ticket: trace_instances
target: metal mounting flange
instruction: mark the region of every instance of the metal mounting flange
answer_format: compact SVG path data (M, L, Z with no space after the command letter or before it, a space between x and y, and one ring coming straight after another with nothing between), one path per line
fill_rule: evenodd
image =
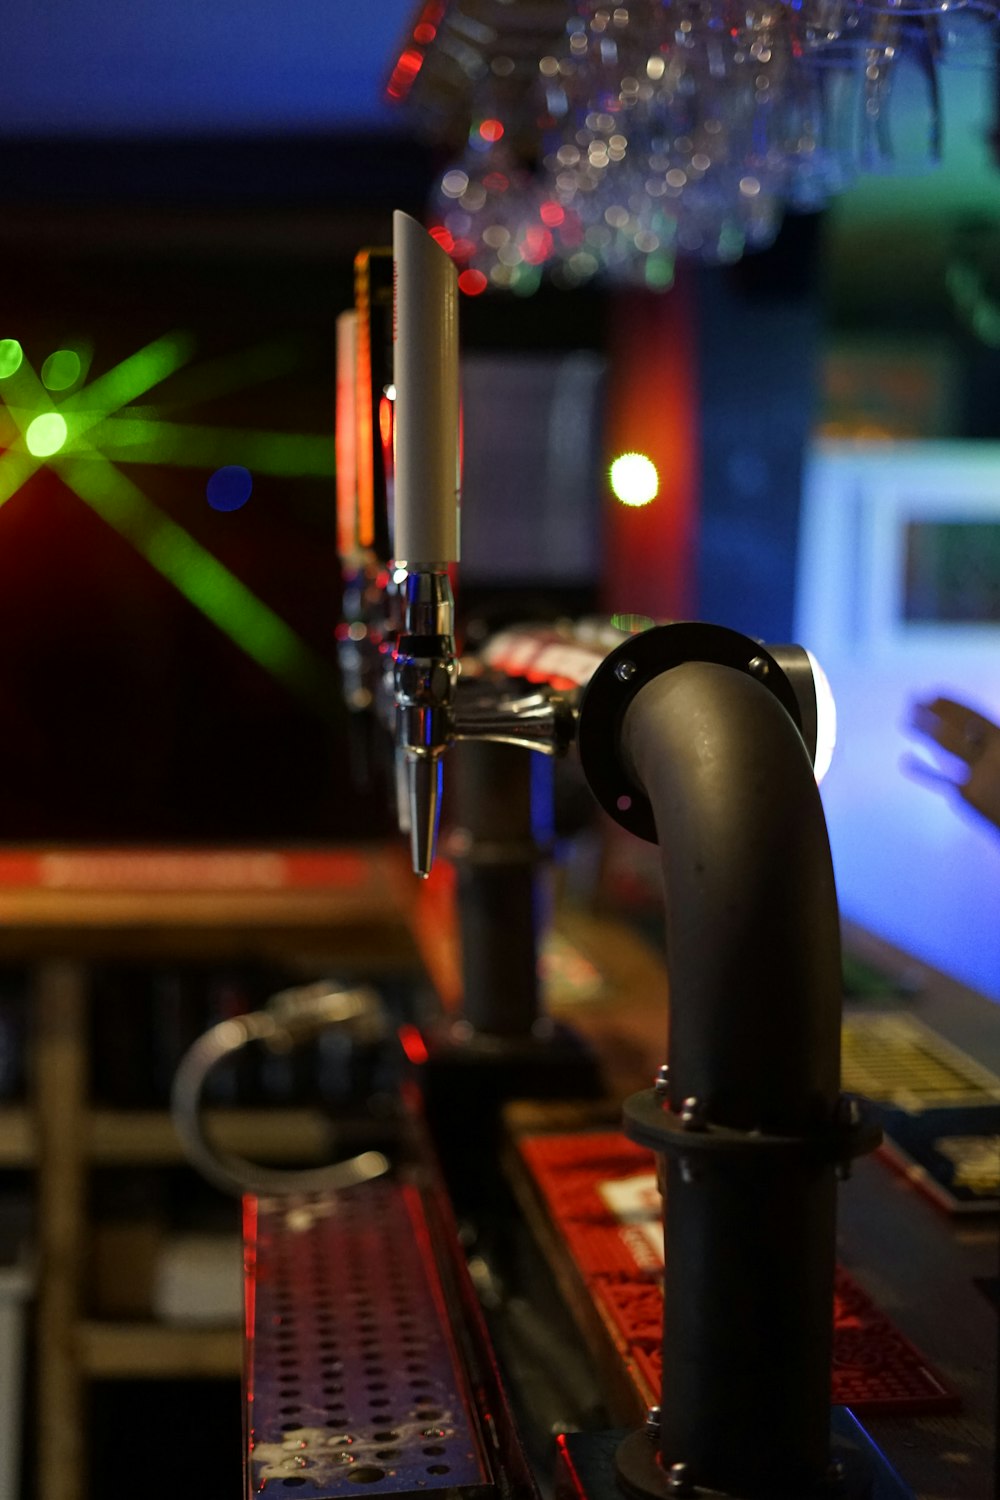
M759 642L725 627L696 622L681 622L651 628L627 639L607 656L591 678L580 703L577 736L581 764L591 789L604 810L625 829L648 841L658 842L653 814L647 795L627 776L617 752L620 727L626 711L639 691L661 673L690 661L714 663L740 671L762 683L778 698L801 733L801 714L793 688L777 661Z

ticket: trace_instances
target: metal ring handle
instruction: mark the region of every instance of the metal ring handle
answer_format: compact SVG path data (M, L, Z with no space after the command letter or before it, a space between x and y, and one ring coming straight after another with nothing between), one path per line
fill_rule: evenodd
M271 1003L273 1007L216 1023L193 1043L180 1062L172 1086L170 1111L187 1159L208 1181L224 1192L237 1196L344 1190L386 1173L390 1163L381 1152L369 1151L323 1167L303 1170L267 1168L212 1145L205 1132L202 1109L203 1092L206 1081L215 1068L254 1041L289 1046L331 1025L371 1031L373 1023L372 1003L379 1004L372 990L345 990L323 985L282 992Z

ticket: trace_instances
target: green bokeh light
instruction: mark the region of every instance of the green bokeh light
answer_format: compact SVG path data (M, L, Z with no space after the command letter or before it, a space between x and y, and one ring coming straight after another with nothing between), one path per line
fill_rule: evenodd
M41 369L41 379L44 386L51 391L64 391L72 387L80 378L82 367L80 356L76 351L68 349L60 349L49 355L44 362Z
M33 456L41 458L48 457L58 452L65 445L68 434L68 428L64 417L58 412L46 412L35 417L28 425L24 437L26 447Z
M6 338L0 341L0 379L4 379L14 374L19 368L23 361L23 352L22 347L16 339Z

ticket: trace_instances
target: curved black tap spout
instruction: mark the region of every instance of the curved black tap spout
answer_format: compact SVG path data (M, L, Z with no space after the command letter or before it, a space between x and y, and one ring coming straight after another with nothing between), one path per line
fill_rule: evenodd
M670 1018L667 1081L626 1104L626 1131L666 1157L663 1383L657 1454L643 1433L623 1443L618 1466L626 1487L643 1494L709 1493L757 1500L824 1495L830 1458L830 1391L837 1165L860 1148L839 1095L841 980L838 906L824 816L791 690L774 657L750 639L716 627L664 626L620 647L600 668L581 706L579 733L584 768L595 762L596 709L614 746L596 773L604 806L617 806L660 844L665 892Z
M624 715L620 737L621 763L650 799L662 855L671 992L669 1104L679 1112L686 1097L696 1096L713 1122L739 1129L789 1133L829 1126L839 1095L841 988L839 916L824 814L808 754L797 727L771 690L748 674L711 662L691 661L663 673L640 690Z

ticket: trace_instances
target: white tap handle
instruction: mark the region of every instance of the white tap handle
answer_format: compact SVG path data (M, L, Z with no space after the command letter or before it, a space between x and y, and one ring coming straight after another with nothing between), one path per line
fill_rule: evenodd
M397 210L393 216L394 295L393 340L395 399L394 526L393 553L396 563L412 572L449 565L459 559L459 407L457 270L450 258L415 219Z

